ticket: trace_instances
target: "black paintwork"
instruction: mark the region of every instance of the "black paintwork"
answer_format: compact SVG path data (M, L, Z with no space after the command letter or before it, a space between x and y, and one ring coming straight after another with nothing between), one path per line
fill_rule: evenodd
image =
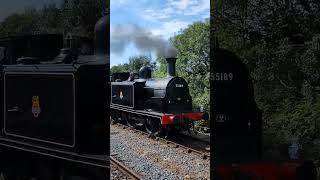
M116 104L130 108L139 109L149 109L156 112L167 113L175 113L192 112L192 99L189 93L189 88L187 82L183 78L179 77L171 76L161 79L136 79L133 81L111 82L112 89L112 93L111 95L113 104ZM122 99L120 96L120 91L122 94ZM145 71L146 67L141 70Z
M0 47L5 47L5 56L3 64L16 64L18 58L25 57L35 57L40 58L44 61L48 61L52 59L57 56L60 50L63 46L63 38L62 34L42 34L38 35L26 35L22 36L10 37L0 38Z
M4 113L5 121L5 133L10 136L22 136L25 138L34 138L38 140L47 141L64 145L73 146L74 144L75 133L74 124L74 113L75 109L74 104L74 95L75 90L73 86L73 72L65 72L71 74L62 74L58 73L50 74L24 74L19 74L22 72L11 71L5 70L5 109ZM32 112L32 98L38 95L41 111L36 118ZM42 73L38 69L37 73Z
M15 64L17 58L24 56L28 57L20 59L22 64L16 65L12 65L0 66L0 97L1 102L0 114L1 112L0 125L1 129L0 136L0 155L9 155L11 159L16 153L13 149L39 154L84 164L90 164L100 166L104 163L103 167L107 167L107 159L105 155L109 154L109 150L107 141L109 133L108 128L108 109L106 108L110 102L110 89L108 86L109 74L109 37L108 28L109 21L108 14L97 22L95 29L96 46L94 55L80 55L74 56L72 60L63 61L48 61L54 59L58 54L63 44L63 40L61 35L41 35L17 37L12 37L4 39L0 39L0 46L6 46L5 64ZM34 115L32 111L33 101L33 96L38 96L41 111L38 116ZM5 153L1 150L9 148L10 153ZM7 98L5 109L4 108L3 97ZM0 58L2 58L4 50L2 49L0 53ZM6 122L6 132L4 132L4 122ZM6 81L2 78L7 72ZM6 116L3 115L3 109L6 111ZM48 51L41 51L41 47ZM2 93L5 88L7 93ZM50 55L49 59L45 58Z
M124 81L128 80L128 79L130 75L130 73L128 72L125 72L121 73L113 73L111 77L111 81L113 82L117 80Z
M176 71L175 68L176 58L168 58L166 59L167 63L167 70L168 76L175 76Z
M80 153L103 154L107 153L107 147L105 141L107 137L105 126L107 117L107 93L105 77L107 78L106 65L97 65L80 64L76 65L40 65L36 66L14 65L4 67L4 74L6 74L5 87L6 92L4 95L6 99L5 113L6 133L6 137L18 139L25 141L54 147L69 146L74 146L74 150ZM35 117L32 112L32 96L38 96L41 110L39 116ZM53 144L54 143L59 143L59 145ZM28 139L33 137L33 140Z
M243 62L233 53L229 51L221 49L216 49L213 56L213 60L211 65L212 69L211 85L212 89L211 94L211 100L212 104L211 109L213 119L212 124L214 134L212 142L215 149L214 153L215 160L216 162L225 161L248 161L254 159L259 159L261 155L261 131L262 124L261 113L255 101L252 81L250 75Z
M139 71L139 78L142 79L150 79L151 77L151 75L152 71L150 67L146 66L142 66Z
M146 83L147 95L151 98L147 100L145 106L146 109L153 109L154 111L168 113L173 113L192 112L192 101L191 97L189 93L189 88L187 82L183 78L179 77L168 76L168 77L158 80L148 80Z
M112 100L111 98L113 104L116 104L128 107L129 108L139 109L143 109L143 105L145 97L146 97L144 91L145 81L139 82L123 81L125 82L113 82L111 85L112 95L111 93Z

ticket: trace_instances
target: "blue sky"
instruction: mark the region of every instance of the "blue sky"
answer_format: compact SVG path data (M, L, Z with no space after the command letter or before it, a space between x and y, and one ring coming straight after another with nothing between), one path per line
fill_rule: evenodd
M125 44L126 44L125 50L118 52L114 47L112 41L121 34L116 27L120 25L124 27L128 27L128 32L130 31L130 27L134 26L138 26L150 35L158 37L167 40L182 29L186 28L192 22L204 20L209 17L210 1L208 0L135 0L111 0L110 5L110 13L111 15L110 20L111 24L110 25L111 49L110 60L111 66L128 62L129 57L142 54L147 55L151 54L154 61L155 57L155 52L138 50L135 45L128 40Z

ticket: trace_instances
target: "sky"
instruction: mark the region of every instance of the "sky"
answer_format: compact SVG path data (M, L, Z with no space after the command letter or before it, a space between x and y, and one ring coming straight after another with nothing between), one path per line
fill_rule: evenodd
M111 66L128 62L129 57L137 55L151 55L153 60L155 59L156 50L160 47L153 44L166 41L170 38L193 22L209 18L210 0L110 0L110 9L111 55L110 53ZM42 8L44 4L54 3L58 4L64 1L62 0L0 0L0 22L13 13L21 13L27 8ZM140 37L136 37L135 42L139 41L140 44L130 42L132 34L140 34ZM146 39L141 38L141 35L147 35ZM148 46L154 46L153 48L148 48ZM144 40L143 45L140 40ZM117 43L113 43L115 39Z
M136 34L147 34L148 38L146 40L154 41L155 44L159 41L166 41L170 38L189 25L196 21L203 21L210 16L210 0L131 0L111 0L110 5L110 30L111 44L110 65L113 66L119 64L127 63L130 56L143 55L151 56L154 61L157 47L152 49L145 46L152 46L152 44L145 43L141 45L141 44L134 43L141 40L141 38L132 38L133 35L129 32ZM122 36L123 40L119 40Z
M41 8L46 4L55 3L57 4L63 1L64 0L0 0L0 22L2 21L8 16L14 13L19 13L24 12L25 8Z

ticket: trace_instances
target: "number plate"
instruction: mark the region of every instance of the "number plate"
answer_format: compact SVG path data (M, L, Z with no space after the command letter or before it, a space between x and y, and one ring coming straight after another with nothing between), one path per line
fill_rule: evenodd
M216 81L232 81L234 77L233 73L211 73L211 80Z

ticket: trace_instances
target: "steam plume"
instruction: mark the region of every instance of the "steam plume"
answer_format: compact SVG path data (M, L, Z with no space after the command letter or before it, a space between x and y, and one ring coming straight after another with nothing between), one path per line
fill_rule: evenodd
M139 50L148 52L152 51L157 53L163 55L166 47L168 43L167 42L167 41L160 36L153 35L151 31L146 30L143 28L137 25L133 24L128 24L126 25L115 25L111 30L111 51L114 53L121 55L125 49L128 44L133 43Z

